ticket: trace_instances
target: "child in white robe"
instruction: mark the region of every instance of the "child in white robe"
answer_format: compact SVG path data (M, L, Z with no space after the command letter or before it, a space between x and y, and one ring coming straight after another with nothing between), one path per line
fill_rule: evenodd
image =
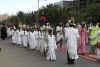
M47 31L49 32L48 39L48 45L47 49L48 47L47 58L45 59L50 60L51 59L52 60L56 60L55 49L57 49L55 37L56 36L52 35L52 30Z
M33 28L31 33L30 31L30 49L32 52L34 48L35 50L35 44L34 46L35 42L34 31L34 30Z
M17 42L17 33L15 29L14 30L12 36L12 43L15 45Z
M22 41L20 28L19 29L17 32L17 37L18 35L17 40L17 45L21 45Z
M28 34L26 30L24 29L25 30L21 32L22 38L22 43L24 47L27 47L27 40Z

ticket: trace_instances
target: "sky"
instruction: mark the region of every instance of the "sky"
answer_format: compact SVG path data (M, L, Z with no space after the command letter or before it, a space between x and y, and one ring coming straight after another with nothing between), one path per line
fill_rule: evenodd
M15 15L17 15L15 14L19 11L22 11L26 13L27 12L36 11L38 8L38 0L0 0L0 14L5 14L5 13L9 15L13 15L11 14ZM48 4L51 3L53 3L61 1L62 0L49 0L45 1L43 0L39 0L40 2L39 3L39 7L46 6ZM48 3L46 4L46 1Z

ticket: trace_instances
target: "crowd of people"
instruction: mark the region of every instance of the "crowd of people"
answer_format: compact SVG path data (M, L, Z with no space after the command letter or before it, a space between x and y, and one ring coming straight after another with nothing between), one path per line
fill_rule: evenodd
M45 26L44 24L41 26L36 26L36 25L29 30L28 31L26 27L22 28L21 27L15 28L13 28L13 29L8 26L7 29L3 26L1 29L1 37L4 41L4 38L8 37L8 39L12 38L12 43L15 45L19 45L17 46L21 45L26 48L26 47L30 47L29 48L32 52L34 48L36 51L40 51L45 55L47 55L46 59L49 60L57 60L55 52L55 48L56 50L57 48L58 43L59 44L61 49L62 47L62 43L63 37L66 42L66 51L68 64L74 64L74 60L76 60L80 57L78 57L78 54L85 55L86 55L86 44L90 44L89 43L92 45L91 48L90 53L92 54L96 53L95 51L97 46L97 56L99 59L96 61L100 61L100 30L99 27L100 29L100 24L96 24L98 23L94 21L93 20L91 24L86 24L89 22L82 22L81 26L80 24L74 24L74 22L66 23L63 27L61 22L60 24L59 22L59 26L56 27L56 31L57 35L53 35L53 29L48 22ZM4 35L8 34L7 35L7 36Z

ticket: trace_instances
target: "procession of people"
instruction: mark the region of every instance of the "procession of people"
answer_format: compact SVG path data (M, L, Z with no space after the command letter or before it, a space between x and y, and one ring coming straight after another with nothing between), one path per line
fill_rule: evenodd
M73 21L69 23L65 23L67 24L63 26L63 24L61 23L58 24L60 25L56 27L56 31L57 35L53 35L53 29L50 25L50 23L44 24L40 25L42 26L37 25L37 26L35 25L29 29L27 31L27 27L23 26L25 27L20 27L20 26L17 28L13 27L15 28L10 28L9 25L6 29L3 24L3 27L1 29L1 36L2 40L3 40L8 37L8 39L12 39L12 44L14 45L23 46L25 48L29 47L30 51L33 51L34 50L42 52L43 54L47 56L46 59L49 60L53 60L53 61L57 60L56 56L55 49L57 49L57 45L59 44L61 49L62 47L62 45L63 37L66 42L66 50L67 60L68 64L74 64L74 61L78 59L78 54L85 55L86 55L86 44L90 44L88 43L91 42L91 48L90 52L91 54L95 54L96 53L95 50L97 46L97 56L99 59L96 61L100 61L100 28L100 24L97 24L97 22L93 21L92 22L92 27L91 25L87 27L86 22L82 22L81 26L80 24L75 24ZM89 36L87 35L92 34ZM98 22L100 23L100 21Z

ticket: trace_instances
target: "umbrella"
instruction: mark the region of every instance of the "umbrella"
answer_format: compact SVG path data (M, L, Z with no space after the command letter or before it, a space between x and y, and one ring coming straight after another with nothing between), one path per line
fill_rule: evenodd
M46 16L41 16L39 22L42 23L46 23L47 21L45 17Z

